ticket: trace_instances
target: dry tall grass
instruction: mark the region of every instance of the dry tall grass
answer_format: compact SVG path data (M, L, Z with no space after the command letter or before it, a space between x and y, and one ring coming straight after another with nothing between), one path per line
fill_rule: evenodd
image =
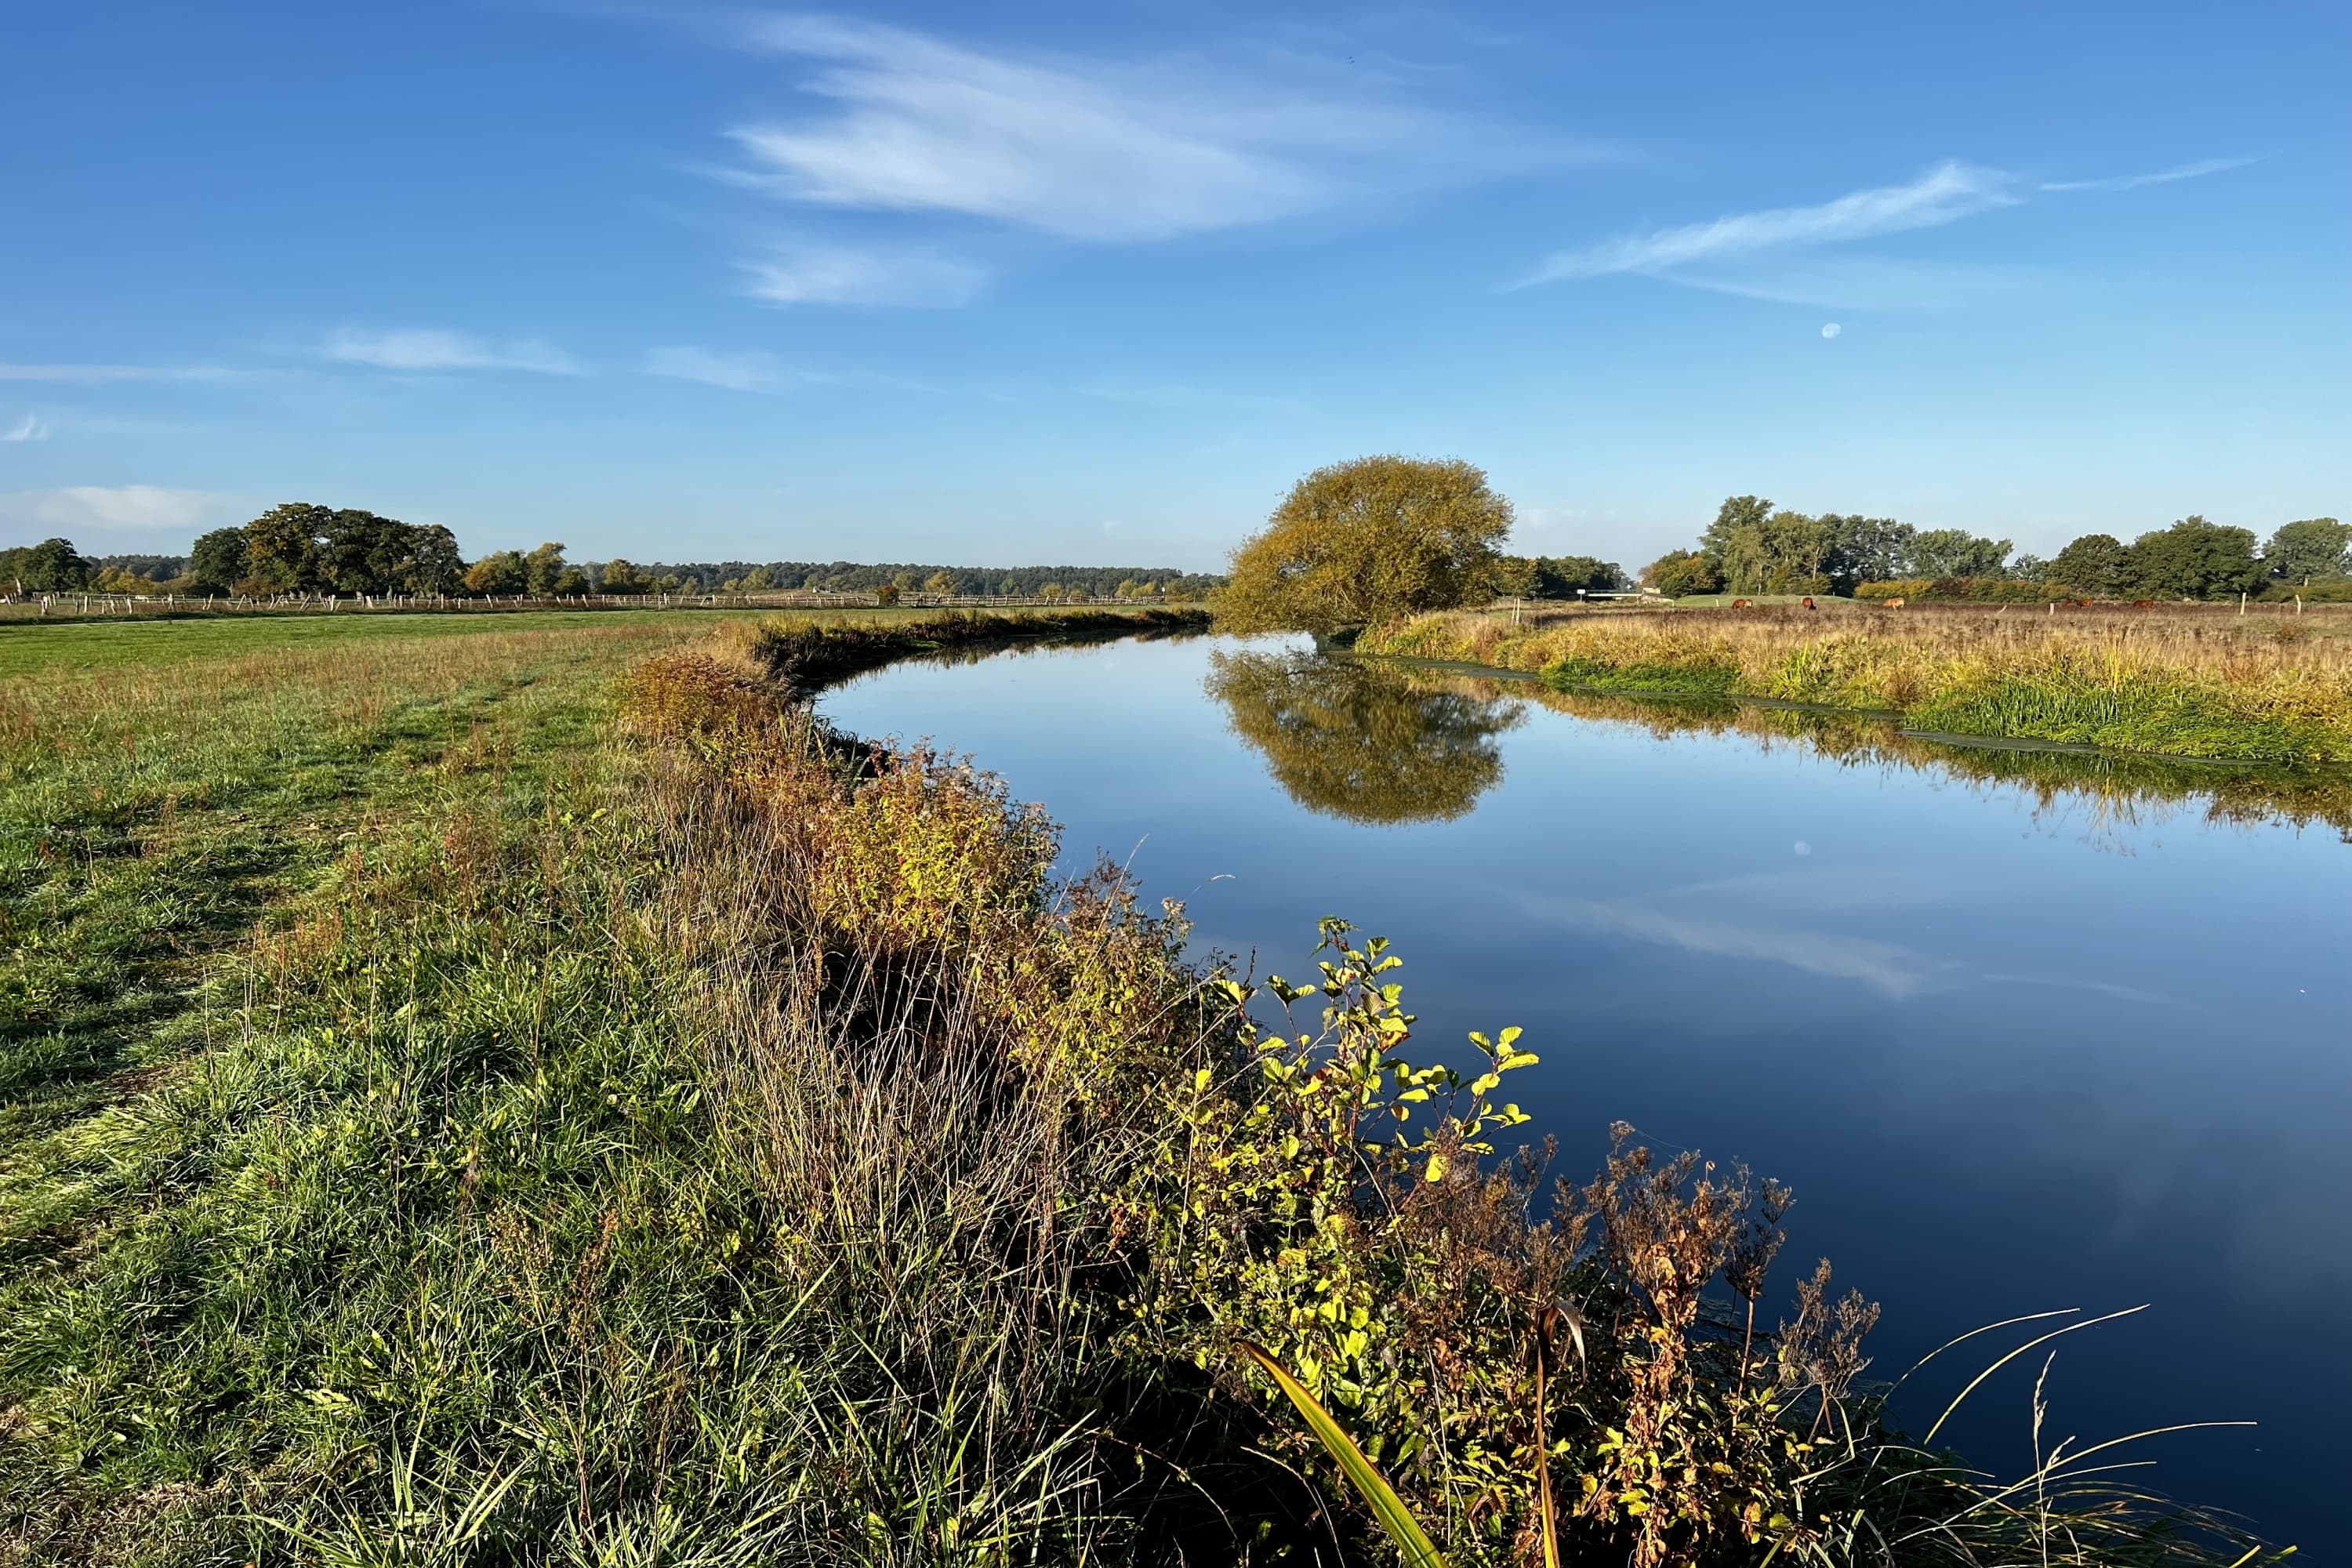
M1446 612L1367 632L1357 646L1366 653L1472 662L1543 673L1560 685L1597 690L1747 697L1899 713L1915 730L2033 739L2201 757L2329 763L2352 761L2352 637L2311 632L2302 618L2167 615L2078 616L1977 612L1807 612L1778 608L1743 613L1580 615L1521 623L1487 612Z

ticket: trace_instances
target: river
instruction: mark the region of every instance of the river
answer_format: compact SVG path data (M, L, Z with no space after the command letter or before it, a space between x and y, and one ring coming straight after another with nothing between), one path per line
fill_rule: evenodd
M1423 1040L1517 1023L1543 1061L1512 1084L1575 1178L1596 1168L1616 1119L1661 1151L1694 1147L1795 1187L1773 1299L1819 1256L1885 1308L1872 1374L1890 1376L1966 1329L2047 1309L2148 1310L2056 1341L2045 1444L2202 1420L2259 1423L2149 1439L2147 1485L2245 1514L2273 1538L2320 1548L2341 1538L2336 1421L2352 1405L2352 905L2344 809L2326 784L1937 746L1810 715L1557 697L1539 687L1318 655L1301 640L1196 637L898 665L829 692L822 710L843 729L965 752L1059 820L1069 869L1107 856L1190 911L1197 951L1255 955L1260 972L1308 973L1317 918L1337 913L1394 941ZM1979 1388L1949 1433L1979 1462L2014 1468L2028 1451L2037 1352ZM1898 1413L1919 1428L2015 1333L1969 1342L1908 1384Z

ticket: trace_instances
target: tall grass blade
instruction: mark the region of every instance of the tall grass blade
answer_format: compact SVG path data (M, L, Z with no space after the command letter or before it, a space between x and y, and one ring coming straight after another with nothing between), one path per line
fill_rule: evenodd
M2002 1367L2029 1351L2066 1334L2146 1310L2147 1303L2138 1306L2076 1322L2037 1337L2019 1346L1989 1365L1957 1395L1920 1441L1922 1447L1929 1446L1953 1415L1975 1390Z
M1557 1510L1549 1473L1549 1455L1548 1383L1549 1365L1559 1331L1564 1328L1570 1332L1580 1366L1585 1362L1585 1346L1580 1316L1574 1309L1551 1306L1538 1314L1535 1332L1535 1434L1538 1499L1543 1568L1559 1568Z
M1308 1426L1335 1458L1397 1546L1408 1568L1447 1568L1445 1559L1402 1500L1332 1415L1266 1349L1251 1341L1240 1340L1237 1347L1265 1370L1307 1420Z

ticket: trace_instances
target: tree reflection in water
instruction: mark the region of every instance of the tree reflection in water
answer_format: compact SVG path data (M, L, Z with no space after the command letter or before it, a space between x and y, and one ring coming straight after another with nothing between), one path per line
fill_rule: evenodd
M1276 779L1297 803L1319 813L1372 825L1459 818L1504 775L1496 736L1524 721L1526 707L1519 700L1474 691L1465 683L1418 683L1400 669L1310 652L1270 653L1238 651L1213 654L1206 690L1226 707L1233 730L1265 756Z
M1538 681L1497 679L1303 652L1214 654L1206 688L1227 708L1231 728L1266 757L1275 777L1297 802L1318 813L1373 824L1451 819L1466 814L1504 774L1496 736L1524 721L1530 702L1595 722L1637 726L1659 736L1738 733L1767 747L1790 742L1842 765L1933 772L1970 784L2020 789L2034 799L2037 814L2075 810L2090 839L2185 808L2215 822L2326 824L2352 845L2352 769L2197 763L2155 756L1966 746L1904 732L1884 719L1706 700L1657 700L1556 690Z

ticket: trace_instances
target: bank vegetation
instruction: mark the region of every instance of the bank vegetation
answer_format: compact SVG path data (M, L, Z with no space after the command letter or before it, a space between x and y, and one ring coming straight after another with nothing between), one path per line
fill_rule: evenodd
M1362 652L1537 671L1561 688L1634 694L1753 699L1890 713L1916 731L2045 742L2197 758L2333 764L2352 762L2352 640L2324 617L2100 616L1858 611L1834 614L1775 607L1752 612L1571 616L1520 623L1505 615L1462 611L1405 619L1367 631L1356 644Z

